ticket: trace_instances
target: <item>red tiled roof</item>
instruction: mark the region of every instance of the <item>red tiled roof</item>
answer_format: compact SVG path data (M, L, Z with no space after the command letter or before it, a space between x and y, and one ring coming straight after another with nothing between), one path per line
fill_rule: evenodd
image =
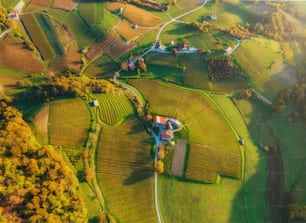
M158 116L154 116L153 118L153 122L159 124L165 124L166 120L164 117Z

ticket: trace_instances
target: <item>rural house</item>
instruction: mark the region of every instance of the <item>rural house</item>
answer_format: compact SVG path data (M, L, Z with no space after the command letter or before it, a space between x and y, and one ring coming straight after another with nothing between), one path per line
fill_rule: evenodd
M162 140L168 141L173 139L174 137L174 135L172 131L168 130L165 131L160 134L161 141Z
M154 125L164 125L166 123L166 119L164 117L158 116L154 116L153 119Z

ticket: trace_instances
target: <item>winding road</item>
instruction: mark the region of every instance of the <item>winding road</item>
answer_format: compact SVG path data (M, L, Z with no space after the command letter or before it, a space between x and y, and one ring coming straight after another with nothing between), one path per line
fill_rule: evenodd
M140 57L144 56L150 52L155 51L155 45L159 40L161 34L165 27L174 22L180 22L182 21L177 21L177 19L181 18L198 10L199 10L207 4L208 0L204 0L199 6L173 18L168 14L167 14L172 19L167 22L164 23L160 28L156 36L155 41L150 49L149 49L143 53ZM158 200L158 175L155 171L154 174L154 188L155 206L157 215L158 223L162 223L159 207ZM160 144L160 140L158 136L155 134L153 130L149 130L154 137L156 146L155 153L154 166L155 166L157 162L158 152L158 145ZM125 85L125 87L138 97L138 96L135 91L131 88L129 86ZM116 84L119 84L118 80L117 80L115 74L113 78L113 79ZM118 71L120 74L121 69ZM161 52L164 53L166 52Z

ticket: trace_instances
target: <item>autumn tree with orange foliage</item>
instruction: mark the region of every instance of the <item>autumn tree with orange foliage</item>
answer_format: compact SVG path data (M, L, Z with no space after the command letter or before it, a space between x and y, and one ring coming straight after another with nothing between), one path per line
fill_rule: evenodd
M3 101L0 101L0 192L0 222L47 222L51 219L55 222L87 222L87 212L83 201L78 191L78 182L72 171L71 171L62 158L52 146L40 146L34 137L28 125L23 121L21 113L16 109L8 105Z

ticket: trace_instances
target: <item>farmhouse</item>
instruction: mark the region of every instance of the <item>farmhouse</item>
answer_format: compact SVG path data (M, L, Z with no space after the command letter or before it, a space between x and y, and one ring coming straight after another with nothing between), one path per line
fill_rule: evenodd
M98 100L93 100L92 103L93 108L94 107L98 107L99 105L99 104Z
M164 117L158 116L154 116L153 119L154 124L157 125L164 125L166 123L166 119Z
M225 49L225 52L228 54L232 54L233 49L230 45L229 47Z
M217 15L215 14L211 14L208 16L212 19L210 20L217 20Z
M160 134L161 141L162 140L168 141L173 139L174 137L174 135L172 131L168 130L165 131Z

